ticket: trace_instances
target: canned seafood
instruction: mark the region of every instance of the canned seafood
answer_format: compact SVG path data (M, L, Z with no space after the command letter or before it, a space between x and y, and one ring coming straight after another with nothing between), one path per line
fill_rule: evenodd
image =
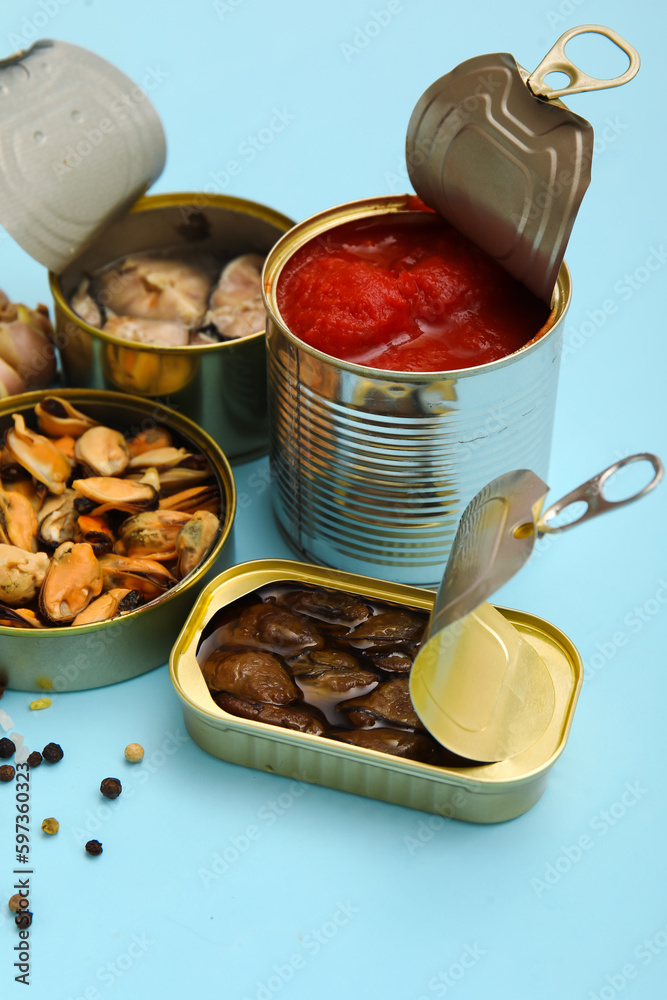
M218 343L171 347L134 343L90 326L70 308L70 299L83 276L97 271L124 256L165 247L181 252L206 251L224 260L246 253L266 254L279 237L293 224L289 218L253 201L221 195L207 195L200 208L201 196L194 193L153 195L141 199L59 275L50 272L50 284L55 304L56 343L60 350L66 380L71 386L119 390L160 401L190 417L212 436L230 459L247 460L265 453L268 441L265 331Z
M170 655L170 676L182 703L185 725L195 741L208 753L230 762L467 821L487 823L509 820L528 810L542 795L552 766L564 749L583 677L583 668L577 649L563 633L538 616L504 608L497 609L533 648L546 666L554 688L554 709L547 727L534 743L509 759L489 764L475 764L464 760L442 766L403 758L341 742L332 738L277 727L261 721L230 715L213 700L198 658L232 602L277 584L296 584L306 588L325 588L339 595L355 595L370 602L382 602L421 612L433 610L435 594L430 591L286 560L270 559L241 564L221 574L202 591Z
M119 431L134 434L147 428L164 427L170 431L175 445L203 455L212 469L221 499L222 514L220 533L211 551L198 567L159 598L119 617L92 624L37 629L1 626L0 682L9 687L29 691L42 690L73 691L99 687L137 676L165 663L174 640L194 601L196 591L218 571L234 561L233 525L236 501L233 475L227 459L212 439L189 419L155 402L119 393L68 389L58 391L58 396L94 419ZM34 425L33 412L35 405L53 392L32 392L0 401L0 436L12 425L12 413L22 413L28 426Z
M267 335L271 461L274 507L278 523L298 553L315 562L350 572L374 572L397 582L430 585L440 581L461 514L473 495L490 480L517 468L529 468L542 478L547 478L565 314L571 299L570 275L565 263L560 269L547 324L534 339L513 354L480 366L444 372L394 372L342 361L309 346L289 330L278 309L277 289L282 269L300 247L342 223L384 215L414 213L410 196L388 196L353 202L327 210L295 226L271 250L264 269L265 302L268 314Z

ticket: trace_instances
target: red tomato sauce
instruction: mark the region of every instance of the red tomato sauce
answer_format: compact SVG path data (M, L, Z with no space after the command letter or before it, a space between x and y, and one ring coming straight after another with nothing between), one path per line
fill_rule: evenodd
M282 270L277 290L277 303L283 319L290 331L309 345L336 358L380 369L399 371L445 371L477 366L505 357L532 340L550 316L547 306L487 255L439 217L426 212L389 215L345 223L308 242L294 253Z

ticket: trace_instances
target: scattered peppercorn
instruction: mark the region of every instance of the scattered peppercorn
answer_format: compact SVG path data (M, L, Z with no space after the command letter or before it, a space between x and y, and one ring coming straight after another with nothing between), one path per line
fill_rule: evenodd
M51 706L52 702L50 698L45 697L43 698L37 699L31 702L29 706L31 710L40 710L45 709Z
M121 794L122 788L121 782L117 778L109 777L104 779L103 779L100 785L100 792L106 797L110 799L115 799Z
M10 765L2 765L0 768L0 782L9 782L14 778L15 774L15 768Z
M46 745L42 750L43 759L50 763L55 763L60 761L63 757L63 752L61 746L53 742Z
M27 762L29 768L33 768L37 767L41 764L43 759L41 753L37 751L32 751L29 755L26 762Z
M85 845L85 849L87 853L91 855L96 856L101 854L103 850L102 845L99 841L95 840L89 840Z
M11 739L5 737L5 738L0 739L0 758L8 759L15 753L16 747L14 743Z
M24 897L17 893L10 897L8 902L8 906L11 912L16 913L20 912L22 908L21 902Z
M16 926L20 929L26 929L32 924L33 914L28 910L23 910L16 914L15 921Z
M43 820L41 827L42 831L50 835L54 835L58 832L59 828L59 822L55 818L51 817Z
M132 743L127 745L124 752L125 757L129 762L134 763L141 761L144 756L144 749L139 743Z

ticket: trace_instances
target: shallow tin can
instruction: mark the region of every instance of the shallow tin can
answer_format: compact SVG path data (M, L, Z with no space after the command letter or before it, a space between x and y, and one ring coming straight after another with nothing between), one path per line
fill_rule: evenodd
M436 598L432 591L280 559L266 559L240 564L221 574L202 591L175 644L170 657L170 677L181 700L185 724L192 738L207 752L229 762L461 820L488 824L512 819L529 810L543 794L551 768L564 750L583 677L583 663L571 640L551 624L535 615L504 608L498 609L534 647L547 666L554 685L555 707L549 726L534 744L511 759L497 763L462 767L444 767L416 762L314 736L232 716L217 706L210 695L196 656L208 624L219 609L267 584L287 581L329 588L431 612Z
M236 340L177 348L140 344L116 337L85 323L68 304L81 278L131 253L168 248L178 251L203 251L227 259L246 253L266 254L274 243L293 224L290 219L259 203L230 196L177 193L142 197L129 212L106 228L100 237L59 274L50 273L50 284L55 304L56 343L60 351L66 381L71 386L127 392L164 403L191 418L213 437L231 460L244 461L266 453L268 442L265 335L263 331Z
M83 626L40 629L26 629L0 626L0 683L14 689L30 691L74 691L99 687L137 676L165 663L172 645L201 587L223 568L234 563L233 525L236 503L235 487L231 466L217 444L191 420L157 403L124 394L91 390L64 389L56 394L98 421L119 430L133 433L152 426L166 426L172 433L175 444L203 454L213 469L225 511L218 540L209 555L195 571L167 592L165 596L118 618ZM36 422L31 415L35 405L53 391L40 391L10 397L0 402L0 438L12 424L11 413L22 413L28 426L36 429Z
M371 572L401 583L430 585L440 581L461 514L472 497L489 481L516 468L528 468L544 479L548 471L565 315L571 299L570 273L563 263L553 295L549 320L534 339L514 354L488 364L454 371L404 373L375 369L339 360L310 347L289 331L280 314L276 294L282 268L299 247L339 224L378 215L413 212L409 195L359 200L329 209L298 224L277 243L268 256L264 271L265 302L268 314L267 335L272 493L277 521L294 548L309 560L349 572Z

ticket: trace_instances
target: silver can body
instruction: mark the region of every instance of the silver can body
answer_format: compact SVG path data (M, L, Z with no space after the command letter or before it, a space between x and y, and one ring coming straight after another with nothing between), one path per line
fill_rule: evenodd
M308 560L348 572L368 573L401 583L429 586L440 582L461 514L472 497L490 480L515 469L528 468L544 479L548 472L565 313L571 297L569 272L563 264L557 283L550 320L539 336L514 354L486 365L452 372L404 373L375 369L340 361L305 344L287 329L277 307L276 292L283 265L300 246L336 225L382 213L412 211L409 197L391 197L363 200L334 208L297 225L272 249L265 266L264 281L268 319L267 332L270 444L273 504L278 523L295 549Z

